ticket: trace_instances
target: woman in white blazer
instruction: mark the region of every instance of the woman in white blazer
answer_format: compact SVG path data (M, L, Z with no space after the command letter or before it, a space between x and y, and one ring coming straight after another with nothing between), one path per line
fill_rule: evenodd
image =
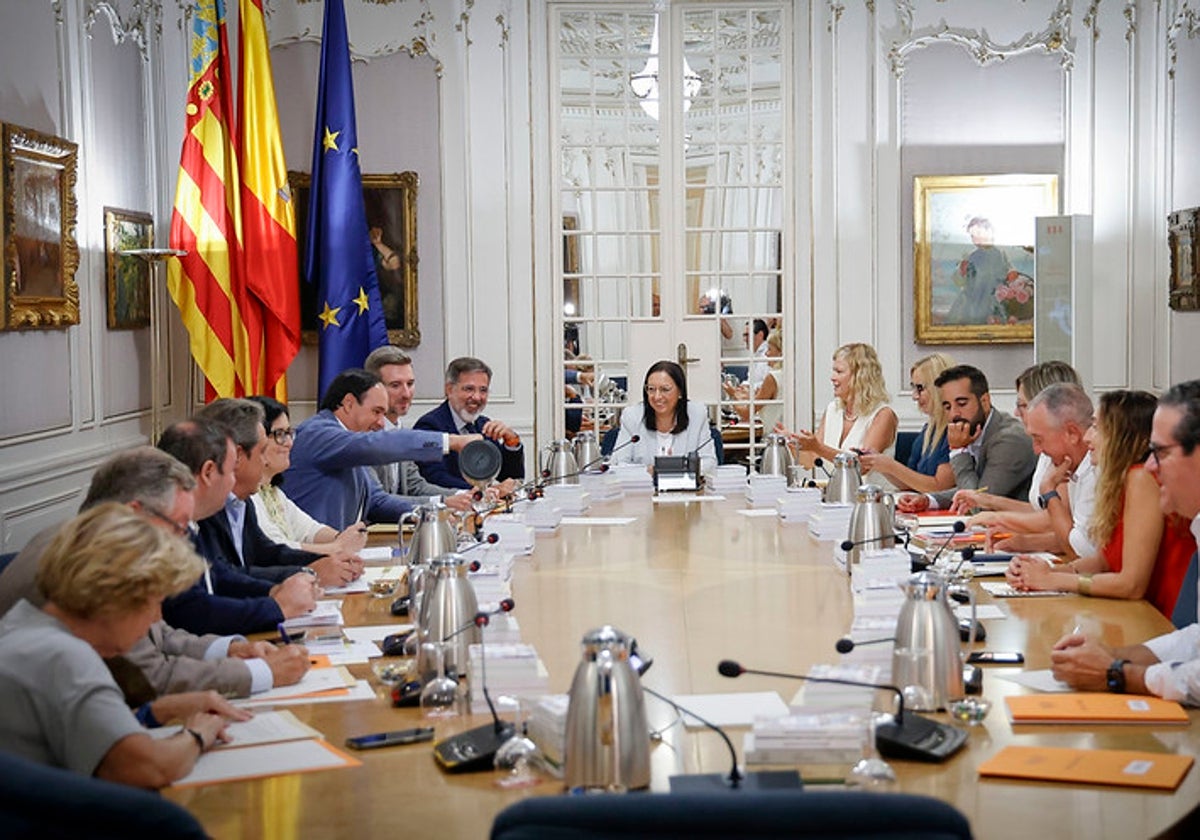
M676 362L660 361L650 367L644 381L642 402L629 406L623 411L619 435L613 450L612 463L653 465L655 457L667 455L681 456L697 451L700 456L702 473L711 472L717 465L706 405L688 400L686 378L683 370ZM638 441L630 443L636 435Z

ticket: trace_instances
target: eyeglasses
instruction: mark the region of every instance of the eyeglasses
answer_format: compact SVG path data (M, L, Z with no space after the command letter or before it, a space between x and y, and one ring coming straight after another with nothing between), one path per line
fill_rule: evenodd
M153 506L141 502L140 510L149 517L158 521L166 526L174 532L176 536L185 537L191 533L191 523L181 524Z
M648 396L668 396L677 390L672 386L646 386L645 391Z
M1161 464L1161 454L1183 445L1179 442L1170 444L1161 444L1149 443L1148 448L1149 452L1148 459L1154 459L1156 463Z
M910 387L913 393L919 395L926 391L927 389L926 385L917 383L910 382Z
M294 440L295 436L295 429L291 427L273 429L267 433L274 441L277 445L282 445L289 441Z

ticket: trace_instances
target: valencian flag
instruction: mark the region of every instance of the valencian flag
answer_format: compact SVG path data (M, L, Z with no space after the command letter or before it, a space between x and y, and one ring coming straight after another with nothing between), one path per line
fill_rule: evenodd
M286 403L286 370L300 348L300 310L295 219L281 140L262 0L240 0L239 127L238 161L241 174L242 242L245 287L252 304L242 313L256 378L253 394L272 394Z
M233 119L223 0L199 0L192 17L190 77L186 108L186 121L177 189L169 236L171 247L188 251L188 256L168 261L168 290L179 309L190 339L191 352L207 380L209 396L236 396L254 392L255 377L241 310L248 304L241 279L239 185L237 163L233 146Z
M323 30L305 261L306 281L316 284L319 315L319 394L323 396L332 379L345 368L361 366L370 350L388 342L366 217L358 152L351 67L343 0L326 0Z

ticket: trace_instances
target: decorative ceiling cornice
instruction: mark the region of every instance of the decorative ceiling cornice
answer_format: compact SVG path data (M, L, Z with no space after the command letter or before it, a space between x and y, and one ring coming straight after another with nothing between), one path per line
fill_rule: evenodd
M1168 77L1174 81L1178 52L1178 43L1183 38L1190 39L1200 37L1200 9L1192 8L1189 0L1185 0L1178 8L1175 16L1167 30Z
M910 0L894 0L896 17L900 22L900 37L893 40L887 55L893 75L898 78L903 75L907 58L913 52L938 43L954 44L964 49L982 66L1030 52L1040 52L1051 55L1059 55L1061 65L1067 69L1073 67L1075 42L1070 30L1071 18L1071 0L1058 0L1043 29L1036 33L1027 33L1013 42L1003 44L993 41L985 30L950 26L943 18L937 25L914 27L914 3Z
M120 44L128 40L136 44L143 61L149 61L150 38L160 38L162 30L161 22L162 10L159 0L132 0L124 12L119 7L122 3L111 0L87 0L85 5L84 28L90 38L95 21L102 17L107 21L115 43ZM60 13L61 5L56 2L55 6L56 16Z

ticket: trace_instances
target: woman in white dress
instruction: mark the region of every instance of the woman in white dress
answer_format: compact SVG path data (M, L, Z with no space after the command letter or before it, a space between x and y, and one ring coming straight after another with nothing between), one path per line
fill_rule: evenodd
M655 457L668 455L681 456L696 452L700 455L702 473L709 473L715 468L716 460L706 405L688 400L686 378L682 368L676 362L660 361L650 367L645 377L642 402L629 406L622 413L620 430L612 455L612 464L638 464L653 465Z
M803 453L831 462L838 453L862 449L889 456L894 455L898 417L888 405L889 399L877 354L871 346L863 343L851 343L838 348L833 355L831 382L834 388L834 398L829 404L816 431L798 430L794 433L778 426ZM871 483L890 488L890 484L882 474L871 478Z
M251 495L260 528L269 539L300 549L326 555L342 552L356 554L366 543L366 528L362 522L353 523L340 533L310 516L284 494L279 484L283 473L290 465L290 452L294 436L286 406L271 397L255 396L250 398L263 407L267 441L263 456L264 470L258 491Z

